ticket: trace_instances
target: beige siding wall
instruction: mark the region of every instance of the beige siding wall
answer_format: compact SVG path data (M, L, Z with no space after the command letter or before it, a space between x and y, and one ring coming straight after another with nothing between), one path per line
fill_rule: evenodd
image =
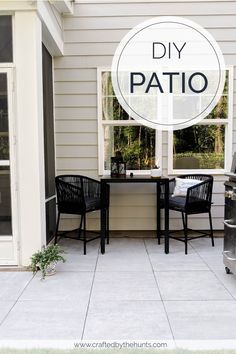
M97 126L97 66L110 67L115 49L122 37L134 26L143 21L155 16L166 15L182 16L197 22L209 30L218 42L224 54L226 64L236 66L236 1L149 1L122 1L101 1L91 2L87 0L75 5L75 11L74 16L65 17L63 21L65 45L65 57L55 59L55 89L56 136L57 174L66 173L79 173L98 178L98 149ZM111 230L150 230L155 229L155 196L153 186L143 185L138 188L131 185L113 185L112 189L111 204ZM224 196L224 176L215 176L214 192L213 219L215 229L222 229ZM208 222L204 216L194 216L191 220L191 227L208 228ZM236 74L234 71L234 114L233 151L236 151ZM167 173L167 166L168 144L167 133L163 133L163 164L164 172ZM177 213L171 213L171 228L179 227L181 222ZM90 216L89 222L91 228L98 228L99 224L98 214ZM74 226L77 221L70 218L65 218L64 227Z

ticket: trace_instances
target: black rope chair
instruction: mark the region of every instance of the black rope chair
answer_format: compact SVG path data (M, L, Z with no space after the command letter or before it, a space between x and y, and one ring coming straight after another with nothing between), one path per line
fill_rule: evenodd
M75 239L67 235L70 232L78 230L78 238L76 239L83 241L84 250L84 254L86 254L86 244L91 241L100 238L100 234L95 237L87 239L86 222L86 214L94 211L101 210L102 208L106 209L107 218L106 223L106 235L107 243L109 243L109 186L107 186L106 199L106 205L102 206L101 203L101 186L100 182L91 178L79 175L60 175L55 178L57 197L58 213L55 237L55 244L57 244L58 236L62 236ZM75 214L81 216L80 221L79 229L68 231L58 232L60 219L61 214ZM98 233L93 231L89 231L89 233Z
M169 209L182 213L183 230L171 231L169 237L183 242L185 243L185 254L187 254L188 248L188 241L196 238L205 237L211 237L212 246L214 246L213 228L212 224L211 209L212 200L213 178L211 175L197 174L190 174L186 175L181 175L177 178L188 179L194 179L202 181L195 185L188 188L186 196L173 196L176 181L174 179L170 180L169 185L170 196L169 197ZM208 213L209 217L210 231L209 233L198 230L193 230L188 227L188 216L195 214L200 214L203 213ZM172 234L180 231L184 232L184 237L176 237L172 236ZM199 234L199 236L188 237L188 231L193 231ZM164 198L161 197L161 207L164 208Z

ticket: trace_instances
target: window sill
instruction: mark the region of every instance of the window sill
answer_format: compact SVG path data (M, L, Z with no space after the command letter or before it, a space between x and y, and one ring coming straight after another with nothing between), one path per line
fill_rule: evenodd
M168 171L168 175L173 175L190 174L204 174L219 175L223 175L227 172L226 171L225 169L194 169L196 170L192 169L182 169L180 170L174 170Z
M130 173L132 173L137 176L138 175L150 175L151 171L152 170L127 170L126 173L126 175L130 175ZM105 172L104 170L102 174L99 174L99 176L109 176L110 174L110 170L106 170Z

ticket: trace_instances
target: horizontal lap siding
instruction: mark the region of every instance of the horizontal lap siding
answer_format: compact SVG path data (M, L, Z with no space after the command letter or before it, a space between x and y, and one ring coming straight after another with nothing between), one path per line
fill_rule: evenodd
M70 18L65 18L64 23L64 29L67 30L95 30L106 29L110 30L121 29L129 29L137 25L141 22L149 19L155 16L158 16L158 14L150 14L150 16L135 16L135 4L134 7L133 15L126 17L117 16L113 17L101 17L97 18L96 16L90 17L90 16L78 19L78 17ZM184 16L187 18L198 23L207 29L215 28L218 29L227 29L236 27L235 19L235 15L230 14L228 15L219 15L205 16L202 12L200 15ZM167 2L166 6L169 8L170 6ZM201 10L201 5L199 5L199 10ZM176 8L179 5L175 4ZM211 6L215 6L212 3ZM168 14L168 8L167 10L167 16ZM78 27L78 21L80 22Z
M103 29L97 29L96 31L87 29L88 30L77 30L69 29L64 32L64 37L67 43L89 43L87 42L94 43L116 43L120 41L127 33L129 29L113 29L112 31L108 31ZM225 28L223 32L222 29L214 28L208 28L208 30L214 37L218 41L225 41L227 42L235 40L234 33L231 29Z
M140 204L134 208L132 204L132 206L127 206L122 203L122 205L119 205L115 202L111 205L110 218L119 222L121 219L123 220L131 218L133 219L137 218L138 219L146 219L150 222L155 223L156 219L156 214L155 205L150 204L148 205L144 205ZM220 206L216 206L213 210L212 212L212 216L218 219L221 215L221 208ZM172 219L179 219L179 213L172 211L170 212L171 218ZM90 214L90 219L96 219L99 213L95 212ZM202 219L197 216L198 215L193 215L192 218L193 220L198 219ZM121 228L122 226L122 221L121 223Z
M59 174L68 173L79 173L98 178L98 147L97 124L97 67L110 67L113 54L120 40L132 27L143 21L156 16L172 15L185 17L198 23L207 29L215 37L224 53L226 64L236 66L236 1L192 1L186 2L167 1L127 1L121 2L111 1L91 2L87 0L75 5L75 16L66 16L63 21L65 45L65 57L55 58L55 95L57 173ZM148 230L156 228L155 211L156 200L154 186L148 185L139 185L139 187L132 185L111 185L111 230ZM215 176L213 203L213 221L215 229L222 229L224 196L223 197L225 176ZM197 227L208 228L208 222L204 215L198 215L191 218L191 227ZM167 133L163 133L163 171L167 174L168 138ZM234 115L233 150L236 151L236 74L234 71ZM94 213L89 218L89 227L95 229L99 227L99 213ZM178 213L171 213L171 228L180 227L180 221ZM71 217L64 217L64 228L77 225L78 219Z
M121 4L118 2L112 1L108 4L101 3L96 6L93 3L89 4L83 4L75 6L75 11L74 16L83 17L116 17L120 16L124 17L137 16L143 16L147 15L152 16L182 16L184 17L189 15L192 16L198 14L206 16L217 15L231 15L233 10L233 6L234 6L232 2L216 2L214 3L205 1L200 4L197 2L188 1L190 2L184 2L172 3L167 0L165 3L156 1L155 3L146 1L143 1L143 3L128 3L128 2Z

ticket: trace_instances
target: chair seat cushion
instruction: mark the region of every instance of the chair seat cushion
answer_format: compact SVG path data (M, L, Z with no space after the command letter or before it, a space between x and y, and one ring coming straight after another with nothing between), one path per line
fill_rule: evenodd
M90 212L92 211L101 209L101 202L100 198L90 197L85 197L85 205L81 202L78 203L77 201L69 200L66 202L61 203L60 206L59 210L61 213L72 214L76 214L80 215L85 213L86 212Z
M75 200L68 200L60 203L60 205L58 205L58 209L60 213L71 214L76 214L81 215L82 211L81 203L79 203Z
M209 204L207 201L200 199L196 197L191 197L190 196L188 205L186 210L186 197L180 196L170 196L169 201L169 209L172 210L183 212L194 213L201 213L208 212L209 208ZM162 198L161 203L161 208L164 208L164 201Z
M171 196L169 199L169 209L176 210L181 210L179 211L185 210L186 198L187 197L179 196Z

